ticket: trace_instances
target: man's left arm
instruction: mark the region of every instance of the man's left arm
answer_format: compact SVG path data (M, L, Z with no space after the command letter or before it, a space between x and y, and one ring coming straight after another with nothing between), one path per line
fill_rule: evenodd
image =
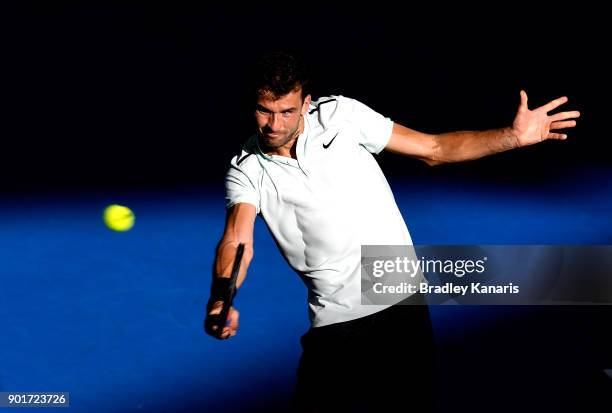
M515 118L511 127L482 131L462 131L446 133L435 135L419 132L396 123L393 126L392 134L385 149L391 152L413 157L420 159L430 165L437 165L442 163L468 161L504 151L538 143L550 139L566 140L567 135L557 131L576 126L576 120L581 114L577 111L570 111L549 115L548 112L552 111L567 102L567 97L558 98L538 108L532 110L528 108L527 94L521 90L521 101Z

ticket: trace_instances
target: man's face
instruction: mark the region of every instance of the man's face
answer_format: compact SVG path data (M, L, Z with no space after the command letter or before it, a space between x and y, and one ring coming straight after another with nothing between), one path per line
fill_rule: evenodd
M259 96L256 103L255 116L258 128L258 132L266 146L271 149L276 149L287 145L295 136L300 126L300 118L307 113L310 102L310 95L307 96L302 103L301 88L280 97L275 97L269 93L265 93Z

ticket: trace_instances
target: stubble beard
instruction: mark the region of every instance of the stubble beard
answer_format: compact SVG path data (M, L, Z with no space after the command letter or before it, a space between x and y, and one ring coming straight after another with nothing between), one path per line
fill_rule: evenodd
M266 139L265 133L260 132L260 137L265 145L269 149L277 149L287 145L288 143L297 138L300 127L300 123L302 122L302 115L301 115L295 128L287 134L285 138L275 144L271 143L267 137Z

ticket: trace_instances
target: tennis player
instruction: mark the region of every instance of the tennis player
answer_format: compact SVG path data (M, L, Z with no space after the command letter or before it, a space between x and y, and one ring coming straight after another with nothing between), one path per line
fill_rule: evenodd
M295 403L299 411L386 411L399 404L426 410L435 407L435 346L428 308L422 296L417 293L397 305L362 305L361 300L361 245L412 245L411 237L388 184L374 156L384 150L419 159L430 165L471 160L549 140L564 140L567 136L562 130L576 126L577 110L549 114L568 101L564 96L536 109L529 109L527 94L520 90L520 102L514 122L506 128L482 131L462 131L434 135L420 132L394 122L358 101L344 96L330 96L312 100L308 77L298 59L283 53L273 53L262 58L255 67L253 85L254 109L257 131L244 144L240 153L232 159L226 178L227 220L224 234L217 249L212 291L231 274L238 244L244 244L244 253L236 285L240 288L253 255L253 234L255 218L259 214L268 226L282 254L308 288L308 307L312 327L301 339L303 351L299 364ZM227 325L207 326L208 333L220 339L227 339L237 334L239 312L231 307ZM209 318L219 314L224 304L217 294L212 294L206 314Z

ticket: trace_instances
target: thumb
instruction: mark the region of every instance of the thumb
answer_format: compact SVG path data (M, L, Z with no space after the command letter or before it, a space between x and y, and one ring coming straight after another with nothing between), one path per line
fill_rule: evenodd
M519 109L524 110L528 110L528 100L527 93L523 90L520 91L520 96L521 100L520 107Z

